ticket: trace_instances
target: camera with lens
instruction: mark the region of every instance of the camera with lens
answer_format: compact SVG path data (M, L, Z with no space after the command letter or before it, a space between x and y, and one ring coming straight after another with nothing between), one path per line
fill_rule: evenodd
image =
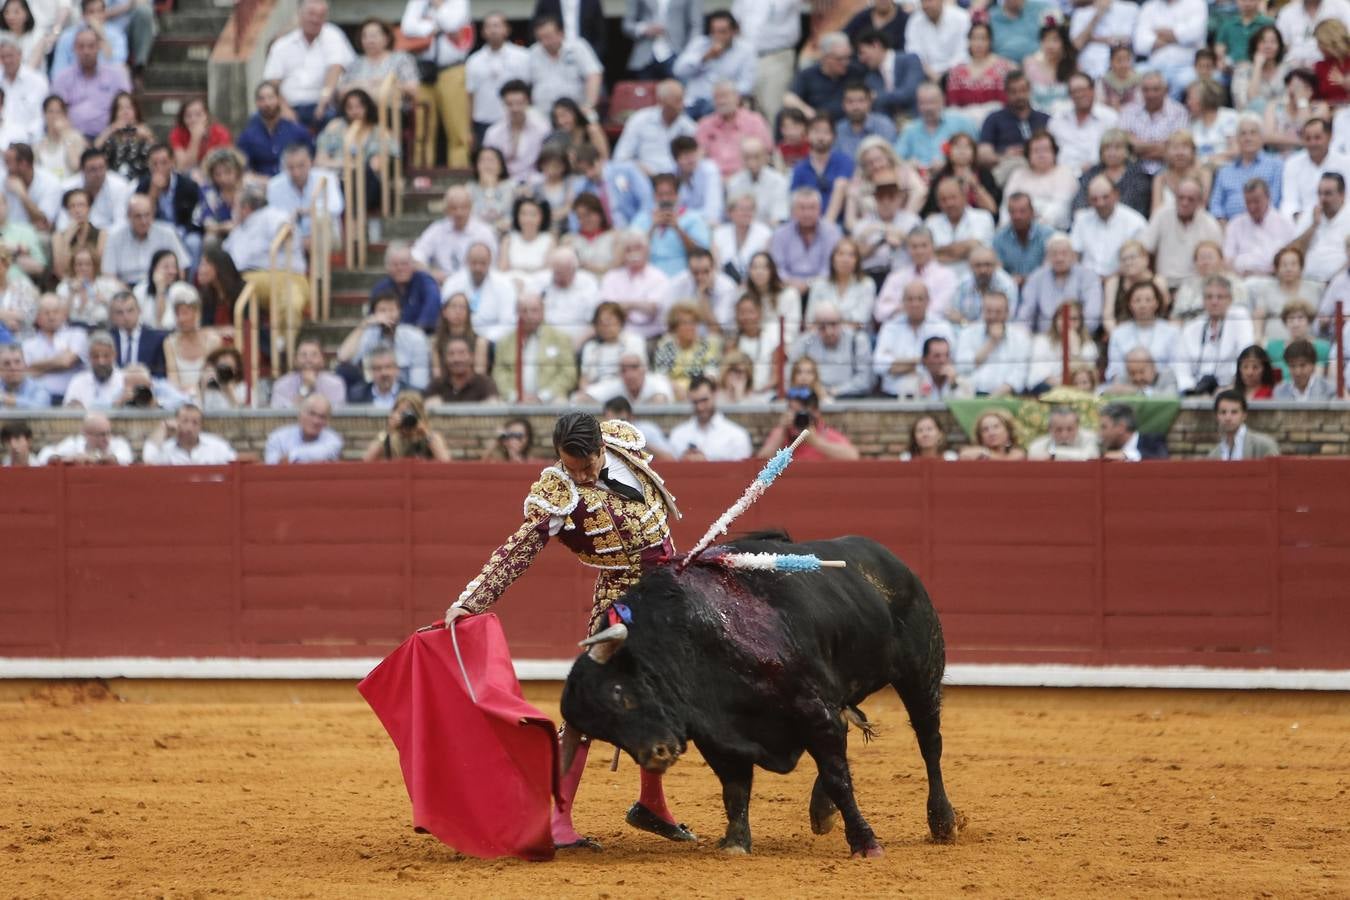
M793 427L798 431L803 431L810 427L812 423L812 414L807 410L801 410L795 413L793 420Z
M399 429L409 431L416 429L420 422L419 418L416 412L412 410L405 410L401 415L399 421Z
M153 405L155 399L152 389L146 385L138 385L133 389L131 399L127 405L135 407L149 407Z

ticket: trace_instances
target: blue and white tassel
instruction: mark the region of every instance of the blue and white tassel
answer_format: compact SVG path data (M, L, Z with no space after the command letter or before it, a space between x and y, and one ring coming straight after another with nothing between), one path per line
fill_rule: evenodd
M764 571L790 572L794 573L819 571L823 568L845 568L847 564L845 560L823 560L814 555L801 554L748 553L731 552L719 554L712 558L716 563L737 569Z
M791 462L796 448L801 444L810 433L808 429L801 432L791 445L778 451L765 465L738 500L713 523L703 537L683 559L678 567L683 569L715 540L727 532L732 522L755 502L783 472Z

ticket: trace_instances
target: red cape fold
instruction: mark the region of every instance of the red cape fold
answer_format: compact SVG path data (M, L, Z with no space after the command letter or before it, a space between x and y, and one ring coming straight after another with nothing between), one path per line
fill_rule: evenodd
M529 860L549 860L555 855L550 830L550 804L556 788L557 744L554 723L523 699L500 622L494 614L463 617L455 625L460 653L477 703L470 697L457 661L450 632L440 627L415 633L357 685L398 749L402 772L412 805L414 827L424 829L461 853L483 858L514 856Z

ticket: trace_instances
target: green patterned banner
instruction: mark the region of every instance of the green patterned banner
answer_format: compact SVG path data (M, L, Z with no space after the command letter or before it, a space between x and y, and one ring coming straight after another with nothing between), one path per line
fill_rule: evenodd
M1082 427L1096 432L1099 408L1111 402L1123 402L1134 408L1140 433L1167 434L1181 407L1177 398L1156 398L1140 396L1116 396L1104 398L1071 389L1057 388L1036 398L992 397L949 401L948 406L961 428L974 440L974 423L980 414L990 408L1004 409L1012 415L1017 425L1019 443L1024 447L1035 438L1048 432L1049 411L1056 406L1069 406L1079 411Z

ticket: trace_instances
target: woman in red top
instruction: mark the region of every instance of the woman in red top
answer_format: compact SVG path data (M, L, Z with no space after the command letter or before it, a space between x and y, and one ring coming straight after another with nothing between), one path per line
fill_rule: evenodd
M1319 49L1325 58L1314 65L1318 84L1318 98L1333 104L1344 104L1350 97L1350 34L1345 23L1339 19L1326 19L1315 28L1314 35Z
M1006 103L1005 82L1006 76L1014 68L1012 63L994 54L992 50L992 32L989 24L977 23L970 27L968 34L969 61L952 67L949 71L946 86L947 104L953 107L966 107L993 104L1000 105Z
M187 101L179 111L176 124L169 134L169 143L173 151L176 170L181 173L188 173L198 168L207 154L213 149L232 146L232 139L229 130L220 123L212 120L205 99L198 97Z
M1269 356L1264 349L1256 345L1250 345L1240 353L1237 360L1235 379L1232 389L1241 391L1248 401L1271 399L1276 382L1276 375Z

